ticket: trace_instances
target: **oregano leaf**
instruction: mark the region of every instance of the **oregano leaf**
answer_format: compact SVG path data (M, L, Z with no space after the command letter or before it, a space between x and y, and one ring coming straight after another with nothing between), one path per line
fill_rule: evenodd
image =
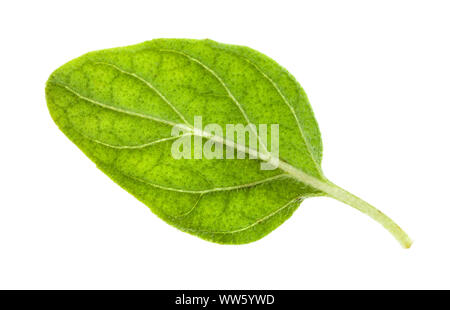
M210 241L227 244L239 244L251 242L262 238L289 218L305 198L317 196L329 196L356 208L382 224L405 247L411 246L411 240L391 219L369 204L327 180L321 171L322 145L319 129L306 95L294 77L270 58L247 47L222 44L210 40L158 39L131 46L91 52L69 62L52 73L46 85L46 99L51 116L64 134L74 143L110 178L145 204L162 219L181 230ZM231 124L241 124L245 131L244 139L222 132ZM234 158L217 158L218 154L233 154ZM196 124L199 117L203 125ZM208 157L204 149L213 154ZM276 132L276 141L272 139Z

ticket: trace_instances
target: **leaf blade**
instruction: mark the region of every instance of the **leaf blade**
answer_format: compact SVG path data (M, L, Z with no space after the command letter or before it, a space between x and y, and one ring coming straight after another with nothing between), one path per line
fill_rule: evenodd
M410 246L410 239L392 220L370 205L333 184L324 177L321 169L322 147L320 132L306 94L298 83L287 71L265 55L246 47L222 44L209 40L159 39L128 47L91 52L67 63L51 74L46 87L47 104L53 119L63 133L81 149L101 170L122 187L148 206L156 214L175 227L210 241L235 244L252 242L261 238L283 223L306 197L329 196L348 204L377 220L404 245ZM270 143L266 145L252 126L248 132L257 138L262 149L254 149L247 139L244 143L194 127L195 116L203 116L205 123L215 123L225 128L227 124L280 124L280 145L279 164L268 151ZM219 143L224 147L253 156L259 160L187 159L176 159L170 156L171 144L178 137L171 136L174 125L182 130L184 139L198 137L203 145L209 140ZM273 170L260 170L260 160L279 165Z

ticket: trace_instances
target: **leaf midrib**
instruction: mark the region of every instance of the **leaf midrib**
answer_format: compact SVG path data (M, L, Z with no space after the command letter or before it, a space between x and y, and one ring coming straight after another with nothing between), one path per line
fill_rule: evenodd
M49 80L48 83L64 88L81 99L97 105L104 108L117 112L154 121L166 124L166 125L177 126L181 129L190 133L193 135L209 139L235 149L238 151L248 154L275 166L286 172L289 176L299 181L321 190L321 188L316 186L323 182L315 177L309 175L302 170L287 163L279 159L274 158L269 154L265 154L246 146L240 145L234 142L193 127L189 125L178 124L170 121L155 117L151 115L137 112L112 105L106 104L84 96L69 86L61 82L53 80Z

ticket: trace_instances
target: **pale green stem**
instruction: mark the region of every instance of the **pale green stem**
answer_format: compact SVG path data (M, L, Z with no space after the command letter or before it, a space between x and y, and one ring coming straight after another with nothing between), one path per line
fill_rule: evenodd
M393 220L373 206L356 196L343 189L327 180L325 181L319 179L311 176L296 168L280 161L278 164L281 169L289 173L292 177L323 192L328 196L340 201L358 210L367 215L379 223L393 235L404 248L409 248L413 242L410 238Z
M331 197L344 203L358 210L367 215L379 223L393 235L404 248L408 248L412 245L412 241L408 235L389 217L379 210L365 201L347 191L332 183L330 183L326 193Z

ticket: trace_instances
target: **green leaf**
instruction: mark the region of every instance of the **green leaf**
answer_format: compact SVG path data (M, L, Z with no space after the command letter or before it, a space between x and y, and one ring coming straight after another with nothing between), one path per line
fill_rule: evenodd
M246 47L222 44L208 40L160 39L132 46L92 52L73 60L56 70L47 81L46 96L49 110L55 122L67 137L79 147L104 173L146 205L162 219L181 230L214 242L229 244L248 243L262 238L289 218L306 197L329 196L348 204L374 218L393 234L405 248L410 246L411 240L393 221L372 206L327 180L321 171L322 146L320 133L305 92L291 75L274 61L261 53ZM248 153L245 159L175 159L170 149L180 136L205 146L208 140L223 143L223 149ZM269 138L266 143L258 130L251 130L244 142L234 135L230 138L193 125L196 116L201 116L203 124L217 124L223 128L228 124L279 124L279 163L269 151L275 147ZM261 170L261 161L278 168L270 170ZM257 137L259 146L256 150L250 142L251 137ZM172 136L174 125L181 131L179 135Z

